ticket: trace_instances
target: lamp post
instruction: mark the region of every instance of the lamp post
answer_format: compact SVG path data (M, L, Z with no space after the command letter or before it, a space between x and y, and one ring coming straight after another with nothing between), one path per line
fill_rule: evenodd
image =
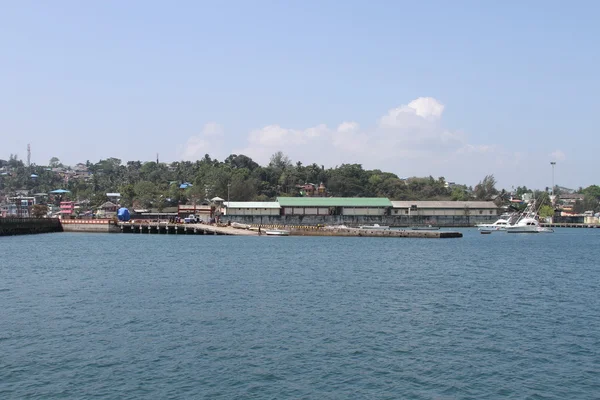
M228 183L227 186L228 191L227 194L227 207L229 207L230 193L230 189L231 183Z
M554 179L554 170L556 163L555 161L551 161L550 163L552 167L552 194L554 197L554 190L555 186Z

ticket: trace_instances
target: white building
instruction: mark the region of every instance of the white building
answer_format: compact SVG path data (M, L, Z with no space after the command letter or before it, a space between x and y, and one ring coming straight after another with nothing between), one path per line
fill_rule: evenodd
M254 216L276 216L280 215L280 206L278 202L224 202L224 215L233 216L239 216L243 215Z
M430 217L437 216L494 216L498 215L498 208L494 202L482 201L392 201L392 211L391 215L424 216Z

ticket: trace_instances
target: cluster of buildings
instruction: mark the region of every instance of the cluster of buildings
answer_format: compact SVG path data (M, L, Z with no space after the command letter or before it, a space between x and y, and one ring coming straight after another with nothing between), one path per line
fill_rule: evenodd
M500 211L494 202L468 201L392 201L386 198L305 197L278 197L276 201L260 202L248 201L250 202L225 201L219 198L212 199L211 204L193 205L179 205L176 215L184 219L191 215L198 216L205 221L216 216L228 220L252 223L283 221L291 223L310 224L314 223L376 221L395 223L407 222L458 225L473 224L497 219Z

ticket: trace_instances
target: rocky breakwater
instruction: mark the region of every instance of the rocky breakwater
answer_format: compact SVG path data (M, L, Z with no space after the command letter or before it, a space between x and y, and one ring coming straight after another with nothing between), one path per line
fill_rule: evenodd
M0 236L22 235L29 234L47 233L54 232L62 232L62 228L60 220L52 218L0 218Z
M328 226L319 228L311 227L295 227L290 230L292 236L335 236L358 237L378 237L401 238L459 238L463 237L463 233L454 231L433 230L429 231L425 230L412 230L390 229L374 229L354 228L343 226Z

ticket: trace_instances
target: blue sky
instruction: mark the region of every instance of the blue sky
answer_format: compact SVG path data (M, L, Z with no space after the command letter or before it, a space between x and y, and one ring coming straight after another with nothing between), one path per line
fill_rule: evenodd
M27 143L32 143L32 161L43 165L54 155L67 164L113 157L129 160L154 160L158 151L162 161L200 158L206 153L223 160L231 152L247 154L262 164L279 149L296 161L334 166L344 162L386 170L402 176L443 176L452 181L474 185L486 175L494 173L501 187L524 185L541 188L552 185L551 161L556 161L555 183L572 188L598 183L595 165L600 83L598 79L600 26L596 23L600 2L529 1L525 2L439 1L404 2L400 1L275 1L205 2L184 0L172 3L147 1L108 1L4 2L0 16L0 158L7 159L12 152L25 159Z

